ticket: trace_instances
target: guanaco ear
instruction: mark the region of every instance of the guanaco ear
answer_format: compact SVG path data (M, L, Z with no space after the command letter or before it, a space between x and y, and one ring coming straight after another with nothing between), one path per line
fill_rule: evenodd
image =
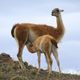
M64 12L64 10L60 10L60 12Z
M54 9L58 12L63 12L64 10L58 8Z

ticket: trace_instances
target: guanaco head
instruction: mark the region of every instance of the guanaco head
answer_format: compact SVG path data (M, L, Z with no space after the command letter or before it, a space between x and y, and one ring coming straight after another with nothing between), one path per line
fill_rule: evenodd
M35 53L36 52L36 48L34 44L30 43L28 43L27 46L28 50L32 53Z
M65 11L63 10L58 9L60 8L56 8L52 10L52 14L50 15L54 16L58 17L58 16L60 13L61 12Z

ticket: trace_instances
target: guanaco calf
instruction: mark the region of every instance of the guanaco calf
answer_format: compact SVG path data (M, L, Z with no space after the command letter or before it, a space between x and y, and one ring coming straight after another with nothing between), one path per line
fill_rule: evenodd
M51 54L52 52L56 60L59 70L59 72L61 72L60 67L58 56L57 49L58 48L57 43L55 39L56 38L51 37L53 36L48 35L44 35L39 37L31 44L28 44L27 48L28 47L29 47L29 51L32 53L33 53L37 52L38 58L38 66L40 71L40 59L41 53L45 53L43 54L45 55L48 66L48 72L51 73L52 69L52 63Z

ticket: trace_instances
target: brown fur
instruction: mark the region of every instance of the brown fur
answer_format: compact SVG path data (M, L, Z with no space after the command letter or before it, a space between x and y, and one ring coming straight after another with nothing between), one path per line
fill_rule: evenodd
M56 40L51 36L49 35L44 35L39 37L32 43L34 44L28 44L28 48L30 48L28 50L32 53L33 53L37 52L38 56L38 66L40 70L40 57L41 53L45 53L43 54L45 55L48 66L48 70L50 74L52 70L52 60L50 54L51 56L51 52L54 54L52 55L57 54L55 51L56 50L57 52L57 46L58 48ZM60 70L60 66L58 62L60 62L58 60L58 56L56 60L59 68L59 72ZM54 57L55 57L55 56L54 55Z
M22 24L24 23L20 24L15 24L12 29L11 32L12 36L15 37L14 34L14 32L15 28L19 29L21 32L23 29L30 30L31 29L37 36L41 36L47 34L51 35L52 36L57 40L58 40L59 36L63 33L59 31L61 30L58 30L58 29L51 26L45 25L34 24L26 23ZM27 31L26 33L28 33ZM16 30L16 32L17 32L17 31Z
M62 10L60 10L57 8L52 11L52 16L55 16L56 18L57 24L57 28L55 28L51 26L40 24L33 24L29 23L15 24L12 29L11 32L12 36L15 38L18 43L19 49L18 47L18 52L17 56L19 60L19 62L22 68L23 68L22 57L22 53L24 46L28 44L29 42L31 44L40 36L49 34L50 35L54 38L55 38L56 42L59 42L62 38L64 34L64 25L63 25L60 12Z

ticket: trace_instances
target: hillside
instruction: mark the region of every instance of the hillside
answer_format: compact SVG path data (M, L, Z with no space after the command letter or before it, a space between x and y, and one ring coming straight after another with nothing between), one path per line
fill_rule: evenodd
M80 76L78 75L64 74L63 73L59 75L60 74L56 72L52 72L52 74L50 75L48 75L47 71L42 69L40 71L38 75L37 73L37 68L32 66L33 65L28 65L28 63L26 62L24 62L26 69L26 71L22 71L19 65L18 61L15 61L10 57L11 56L5 53L1 53L3 54L0 54L0 80L80 80Z

